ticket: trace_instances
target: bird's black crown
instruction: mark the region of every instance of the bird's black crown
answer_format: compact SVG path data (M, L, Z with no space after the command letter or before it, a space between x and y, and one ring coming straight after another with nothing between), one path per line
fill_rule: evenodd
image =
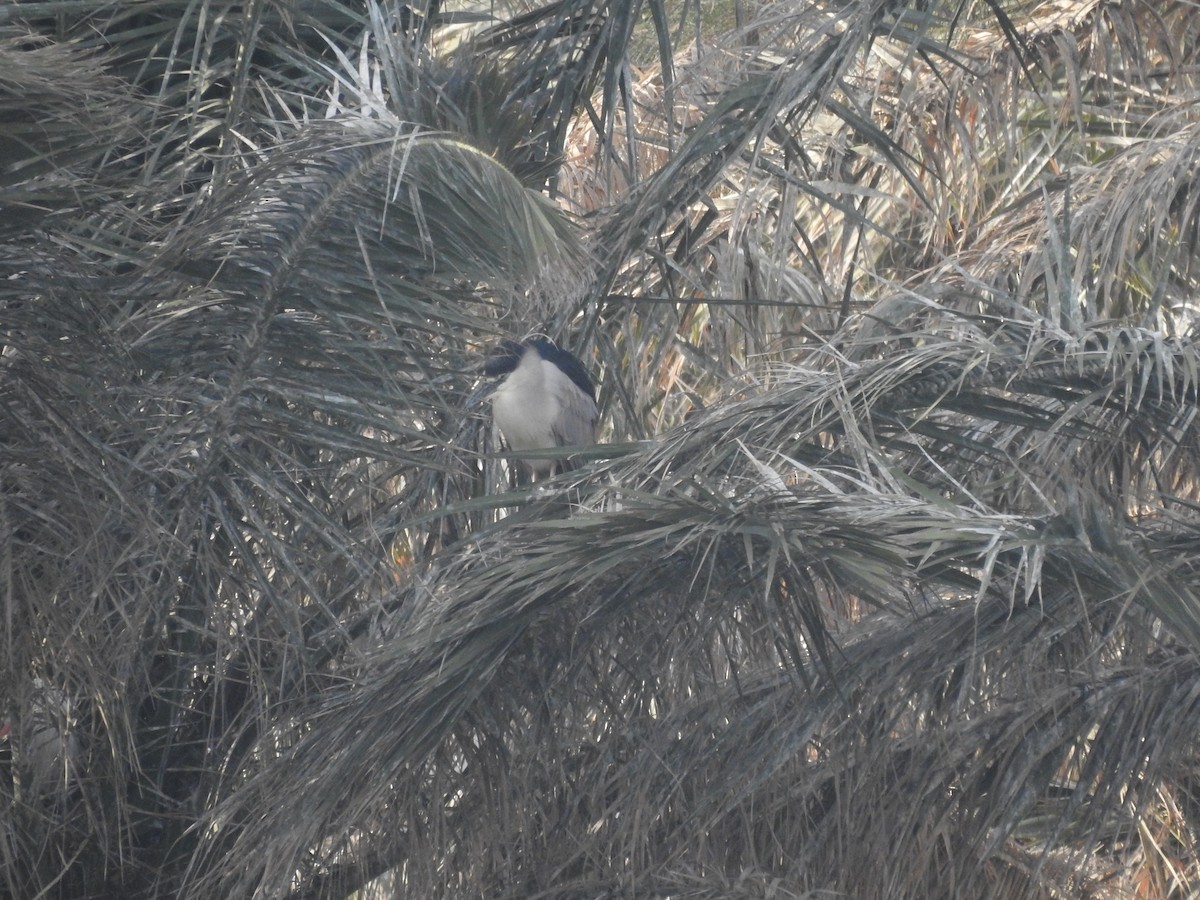
M510 339L506 339L490 351L483 365L484 374L492 377L511 373L518 366L525 351L525 345Z

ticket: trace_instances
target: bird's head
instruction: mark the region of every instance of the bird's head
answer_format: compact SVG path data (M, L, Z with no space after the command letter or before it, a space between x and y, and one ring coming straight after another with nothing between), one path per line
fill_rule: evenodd
M482 370L485 375L495 377L508 374L516 369L528 348L523 344L510 339L502 341L489 352L482 365Z

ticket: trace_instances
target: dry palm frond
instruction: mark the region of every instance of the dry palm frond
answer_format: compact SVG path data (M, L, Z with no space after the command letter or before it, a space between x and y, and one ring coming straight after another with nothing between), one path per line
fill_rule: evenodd
M211 849L244 861L251 846L271 849L219 882L197 875L196 892L245 892L286 881L328 835L360 830L404 834L404 889L454 894L500 879L516 896L578 883L629 883L644 891L679 867L773 873L787 889L936 897L985 892L1006 877L1010 840L1049 849L1103 839L1128 848L1145 805L1128 800L1139 784L1187 771L1191 754L1174 737L1196 725L1197 643L1187 541L1196 523L1139 510L1140 526L1106 479L1065 481L1060 462L1080 463L1082 446L1113 452L1105 423L1115 408L1149 434L1193 443L1192 425L1171 414L1193 394L1194 347L1180 343L1151 356L1135 333L1098 331L1077 344L1030 329L1021 341L1011 326L995 335L895 347L885 363L861 364L833 354L754 397L717 407L652 448L608 466L615 488L598 480L587 511L566 518L514 521L472 541L405 592L403 625L343 690L329 693L306 718L313 730L248 784L249 790L214 820L246 823L240 835ZM999 484L1014 441L1040 437L1069 445L1019 454L1029 510L1011 493L982 490L973 477L987 465ZM275 802L296 782L313 789L283 802L282 818L308 824L282 832L250 810ZM1122 383L1152 386L1118 405ZM1022 883L1062 884L1052 872Z
M130 275L67 246L24 251L31 267L4 282L3 494L8 592L3 702L19 707L20 685L37 676L67 700L72 774L56 809L20 812L23 849L1 875L16 895L59 880L81 896L93 889L91 862L58 872L50 859L128 854L129 839L142 849L123 876L137 891L175 882L198 835L187 819L228 790L266 742L295 740L290 710L307 692L339 681L397 577L392 545L440 500L419 485L471 482L473 476L450 442L464 420L472 349L493 331L497 308L548 277L567 284L578 270L578 244L561 215L489 157L453 138L387 124L356 122L313 126L207 196ZM15 804L25 803L36 755L32 730L13 729Z
M37 36L0 45L55 127L3 171L5 197L53 203L38 232L1 227L0 661L8 738L0 747L0 883L10 895L332 896L361 890L418 896L1011 896L1079 892L1126 863L1146 885L1193 884L1198 696L1196 354L1186 317L1195 301L1195 15L1171 0L1071 7L757 4L744 30L679 51L673 6L567 0L535 9L495 8L467 34L438 5L344 4L72 3L14 5ZM598 364L606 427L621 443L580 454L590 465L535 490L496 494L472 355L499 332L544 327ZM592 185L589 260L550 199ZM46 79L39 60L93 84L94 110ZM660 68L637 79L628 59L639 30L651 30ZM27 122L20 100L6 98L0 116Z

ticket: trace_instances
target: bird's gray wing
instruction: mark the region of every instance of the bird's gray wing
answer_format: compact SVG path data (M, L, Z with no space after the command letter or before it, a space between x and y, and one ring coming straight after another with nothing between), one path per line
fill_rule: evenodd
M557 446L586 446L594 443L598 411L595 401L584 393L565 377L554 381L554 390L559 406L559 412L553 426L554 435Z

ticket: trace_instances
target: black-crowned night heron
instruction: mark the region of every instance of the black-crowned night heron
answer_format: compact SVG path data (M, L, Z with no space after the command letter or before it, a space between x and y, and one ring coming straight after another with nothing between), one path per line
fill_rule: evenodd
M519 451L594 444L598 411L593 383L581 361L546 338L532 337L520 342L505 340L489 354L482 371L488 376L505 376L491 396L494 422L511 449ZM535 477L570 467L566 459L524 459Z

